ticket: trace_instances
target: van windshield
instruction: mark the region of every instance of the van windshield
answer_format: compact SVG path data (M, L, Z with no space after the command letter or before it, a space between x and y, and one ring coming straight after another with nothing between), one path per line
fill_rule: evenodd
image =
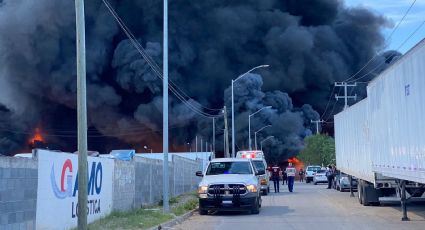
M253 161L254 166L257 170L258 171L265 171L265 169L266 169L263 161Z
M207 170L206 175L211 175L230 174L252 174L252 170L250 162L211 162Z

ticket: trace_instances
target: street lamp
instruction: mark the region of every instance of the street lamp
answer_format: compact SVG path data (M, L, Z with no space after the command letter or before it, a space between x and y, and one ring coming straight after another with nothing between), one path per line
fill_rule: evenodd
M265 128L273 126L271 125L267 125L265 126L264 126L255 132L255 150L258 150L257 143L257 133L263 130Z
M153 153L153 152L152 148L148 148L147 146L143 146L145 147L143 148L147 150L151 152L149 153Z
M192 151L191 150L191 146L189 142L185 143L188 145L188 149L191 153Z
M234 80L232 78L231 87L231 91L232 109L232 157L235 157L235 133L234 114L234 83L238 80L240 79L247 74L259 68L265 68L270 66L268 65L261 65L256 67L255 67L243 74L239 76Z
M249 149L252 150L251 139L251 123L250 121L251 117L258 113L264 109L269 109L273 107L271 106L268 106L264 107L260 109L252 114L249 115Z
M261 150L262 152L263 146L262 148L263 142L264 142L272 138L274 138L274 136L268 136L268 137L264 139L264 140L260 142Z

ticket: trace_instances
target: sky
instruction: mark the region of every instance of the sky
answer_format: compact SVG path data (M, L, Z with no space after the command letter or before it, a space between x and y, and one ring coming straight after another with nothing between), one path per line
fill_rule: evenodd
M400 47L403 43L410 35L425 19L425 0L417 0L409 13L392 36L387 42L389 49L397 50L402 53L406 52L425 37L425 24L416 32L414 36L407 41L402 47ZM350 7L359 6L369 9L378 14L382 15L391 21L391 25L383 31L383 33L386 39L390 35L394 28L401 19L414 0L345 0L345 4Z

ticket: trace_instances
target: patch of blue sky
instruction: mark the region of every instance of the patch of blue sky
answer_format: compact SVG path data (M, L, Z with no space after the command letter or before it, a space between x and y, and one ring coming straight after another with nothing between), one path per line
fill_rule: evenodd
M382 32L387 39L393 30L393 29L402 18L414 0L345 0L345 5L349 7L363 7L368 9L375 13L383 16L391 22L387 28L384 28ZM383 50L389 50L391 49L396 50L410 35L425 19L425 0L417 0L407 16L405 18L398 28L391 37L391 38L386 41L386 46ZM407 51L420 41L425 38L425 25L421 29L416 32L414 36L409 39L398 51L404 53Z

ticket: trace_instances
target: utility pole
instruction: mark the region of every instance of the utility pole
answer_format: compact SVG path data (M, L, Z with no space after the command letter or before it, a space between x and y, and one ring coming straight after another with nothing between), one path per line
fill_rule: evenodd
M203 149L203 143L202 136L200 140L201 144L201 148L200 150L202 153Z
M213 138L212 151L215 152L215 118L213 118Z
M226 129L223 129L223 153L225 158L228 157L226 153Z
M323 123L326 121L322 120L314 120L316 121L311 120L311 123L315 123L316 125L316 134L317 134L321 133L319 131L319 123Z
M223 109L224 117L224 121L225 125L224 136L225 140L224 147L225 145L224 152L224 156L227 158L231 157L229 155L228 145L229 147L228 130L227 114L227 110L225 105Z
M168 140L169 142L168 133L168 73L168 0L164 0L163 3L163 212L168 214L170 210L169 205L169 188L168 161Z
M235 120L234 113L234 81L232 78L231 87L231 92L232 108L232 157L235 157L235 129L234 118Z
M341 99L339 98L344 98L345 103L344 108L344 110L348 108L348 99L352 99L357 100L357 95L353 96L348 96L347 86L348 87L356 87L357 85L357 83L351 84L346 83L348 82L335 82L335 86L338 87L344 87L344 96L340 96L336 94L335 95L336 100Z
M78 229L85 230L87 229L87 203L88 197L87 166L87 118L86 95L86 70L85 25L84 0L75 0L76 20L76 34L77 56L77 105L78 127L78 172L80 176L78 183Z
M195 152L198 152L198 138L196 135L195 144Z

